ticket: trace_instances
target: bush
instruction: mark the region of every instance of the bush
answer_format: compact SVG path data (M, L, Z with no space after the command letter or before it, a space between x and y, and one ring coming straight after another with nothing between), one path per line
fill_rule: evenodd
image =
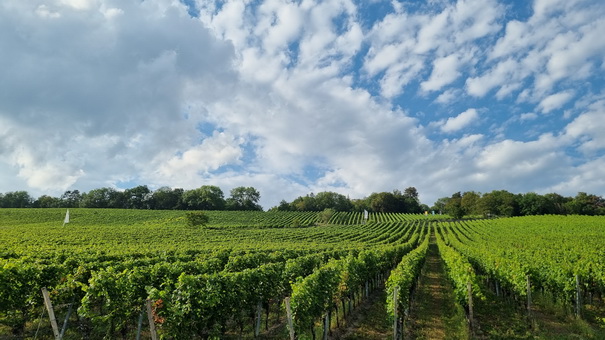
M209 223L210 219L208 215L207 215L203 212L189 212L186 214L187 224L187 225L191 227L202 226L202 227Z

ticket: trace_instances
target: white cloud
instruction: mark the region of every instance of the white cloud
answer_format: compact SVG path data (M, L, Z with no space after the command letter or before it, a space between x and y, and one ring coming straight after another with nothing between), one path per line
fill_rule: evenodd
M543 113L548 113L552 111L560 108L571 99L574 95L574 91L568 90L551 95L545 98L540 102L539 107Z
M433 70L429 79L421 83L421 88L425 91L438 91L444 86L450 84L460 76L460 72L458 71L459 59L455 53L446 57L436 59L433 63Z
M550 183L563 180L566 176L567 168L571 164L569 159L559 148L563 145L561 140L549 134L541 135L537 140L525 142L510 140L506 140L489 145L480 152L476 159L477 170L475 174L479 182L489 185L490 190L499 189L504 187L513 192L526 192L530 191L529 187L538 189L546 187Z
M512 59L508 59L499 63L491 70L487 74L477 77L468 78L466 81L466 88L468 93L477 97L483 97L492 89L511 81L518 81L518 77L517 73L518 67L518 63Z
M524 113L520 115L519 119L522 121L528 121L533 120L539 117L538 116L536 113L530 112L528 113Z
M605 156L589 161L571 169L567 173L567 177L556 184L548 187L548 192L555 192L569 196L574 196L579 192L585 192L599 195L599 193L605 192Z
M454 101L457 97L461 95L461 91L458 89L448 89L442 93L437 97L435 101L438 103L446 105Z
M423 81L420 88L424 91L436 91L458 78L460 68L472 60L472 56L478 52L471 44L477 40L496 33L499 29L498 19L502 16L504 8L494 1L489 0L469 1L460 0L453 4L442 4L439 12L427 14L412 14L405 12L399 12L389 15L374 25L368 35L372 38L370 49L365 59L364 69L372 76L377 76L380 72L384 72L379 81L384 97L391 98L401 94L406 86L420 74L426 65L434 65L430 79Z
M434 1L414 6L392 2L392 13L366 13L367 4L349 0L301 1L196 0L201 18L191 18L182 2L169 0L127 1L91 0L56 0L43 2L14 1L0 3L0 65L11 65L0 70L0 187L45 191L142 184L191 188L206 184L220 185L226 191L237 185L253 185L261 191L265 208L311 191L333 190L359 198L371 192L416 186L427 201L458 191L502 189L527 191L596 177L598 163L593 158L604 148L601 103L585 92L602 86L595 79L602 73L604 48L599 33L604 30L604 5L587 1L535 2L532 17L522 21L504 21L518 4L503 5L493 0ZM518 133L511 137L511 126L518 123L542 136L536 140L519 140ZM547 117L526 111L547 113L564 108L567 113L545 124ZM566 153L570 148L586 155L572 164ZM434 141L436 130L459 138ZM433 107L456 116L443 119ZM575 116L567 127L551 128ZM486 107L486 115L468 107ZM464 88L451 86L465 80ZM14 178L8 186L4 176Z
M458 131L474 123L479 117L477 110L472 108L461 113L455 117L451 117L446 120L441 122L441 130L444 132L449 133Z
M202 118L203 111L189 111L186 103L190 100L211 102L229 95L226 89L235 78L231 62L234 58L233 49L228 43L218 41L200 23L188 17L181 5L161 7L135 1L120 2L118 8L99 5L96 1L72 1L67 3L48 4L48 10L58 14L53 20L30 20L30 14L40 7L34 3L24 2L0 5L0 30L7 33L0 36L0 62L11 67L0 69L0 116L10 129L4 133L4 138L13 141L13 146L2 149L2 162L10 167L19 167L18 175L34 190L64 190L72 185L93 186L115 185L116 181L145 177L148 162L189 148L199 133L194 127ZM183 111L187 112L189 119L183 119ZM114 15L104 15L113 8ZM20 27L16 31L8 27Z
M605 134L602 132L605 131L605 100L599 100L589 106L588 112L583 113L566 126L565 131L566 136L578 141L581 143L579 149L584 152L591 153L605 149Z
M166 178L171 179L171 183L186 185L195 181L197 177L200 173L214 171L227 164L237 164L243 153L240 146L243 141L235 138L227 133L215 131L212 137L204 139L202 143L191 148L185 151L180 155L175 156L159 166L158 171L160 178Z

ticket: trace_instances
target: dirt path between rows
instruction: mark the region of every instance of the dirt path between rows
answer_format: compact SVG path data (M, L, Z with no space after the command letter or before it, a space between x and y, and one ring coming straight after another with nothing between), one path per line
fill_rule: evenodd
M410 311L410 315L405 332L406 339L468 339L468 333L465 317L462 310L455 302L452 288L447 278L442 260L433 234L430 241L426 260L413 301Z

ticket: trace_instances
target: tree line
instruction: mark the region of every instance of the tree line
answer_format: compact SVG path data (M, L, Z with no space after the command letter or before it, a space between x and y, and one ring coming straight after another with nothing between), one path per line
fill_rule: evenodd
M300 196L291 202L282 200L278 206L271 209L273 211L323 211L327 209L332 209L335 211L362 212L366 210L370 212L397 213L421 213L429 209L427 205L420 203L418 191L415 187L408 187L402 192L397 189L391 192L376 192L363 199L350 199L344 195L333 192L322 192L315 194L312 193L305 196Z
M80 192L79 190L67 191L59 197L44 195L36 199L32 197L25 191L17 191L0 194L0 208L7 208L107 208L130 209L179 210L263 210L259 204L260 194L254 187L236 187L230 191L230 197L225 198L223 191L217 186L207 185L191 190L186 190L179 188L162 187L154 191L150 190L145 184L121 191L108 187L90 190L89 192Z
M451 196L438 199L432 207L420 202L416 187L408 187L403 192L397 189L390 192L375 192L362 199L353 199L341 194L327 191L300 196L290 202L284 200L268 211L322 211L329 209L334 211L400 213L422 213L426 211L446 214L458 218L468 215L489 217L496 216L508 217L515 216L555 214L605 215L605 201L601 196L580 192L574 197L567 197L554 193L542 195L532 192L520 194L514 194L504 190L495 190L484 194L475 191L457 192ZM205 185L195 189L187 190L176 188L162 187L154 191L150 190L145 184L121 191L107 187L81 192L77 190L67 191L59 197L44 195L35 199L25 191L0 193L0 208L111 208L134 209L176 210L264 210L259 204L260 192L253 187L240 186L230 190L230 197L226 198L220 187L211 185Z
M521 194L514 194L504 190L495 190L484 194L473 191L455 193L450 197L441 198L436 201L432 209L438 211L442 211L455 218L460 218L466 215L479 215L487 217L493 217L497 216L504 217L553 214L558 215L574 214L581 215L605 215L605 201L601 196L580 192L574 197L566 197L553 192L543 195L532 192Z

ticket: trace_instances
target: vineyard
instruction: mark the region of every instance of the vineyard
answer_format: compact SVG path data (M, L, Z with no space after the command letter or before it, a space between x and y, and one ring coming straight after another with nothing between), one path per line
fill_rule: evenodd
M145 339L227 339L250 338L275 339L317 339L334 337L372 296L382 293L380 303L389 326L383 338L408 338L415 318L416 290L427 270L426 258L441 262L454 302L463 310L469 337L490 338L508 332L509 337L520 338L550 334L542 321L551 315L567 323L582 324L582 330L558 330L562 338L605 338L605 220L601 217L571 216L550 216L479 220L450 221L444 216L372 213L364 220L364 213L336 212L325 222L317 212L268 212L206 211L211 221L205 227L189 227L183 211L88 209L70 209L70 221L64 225L65 209L0 209L0 338L13 339ZM491 304L504 304L526 330L502 330L492 323ZM47 301L42 294L43 287L48 291Z

